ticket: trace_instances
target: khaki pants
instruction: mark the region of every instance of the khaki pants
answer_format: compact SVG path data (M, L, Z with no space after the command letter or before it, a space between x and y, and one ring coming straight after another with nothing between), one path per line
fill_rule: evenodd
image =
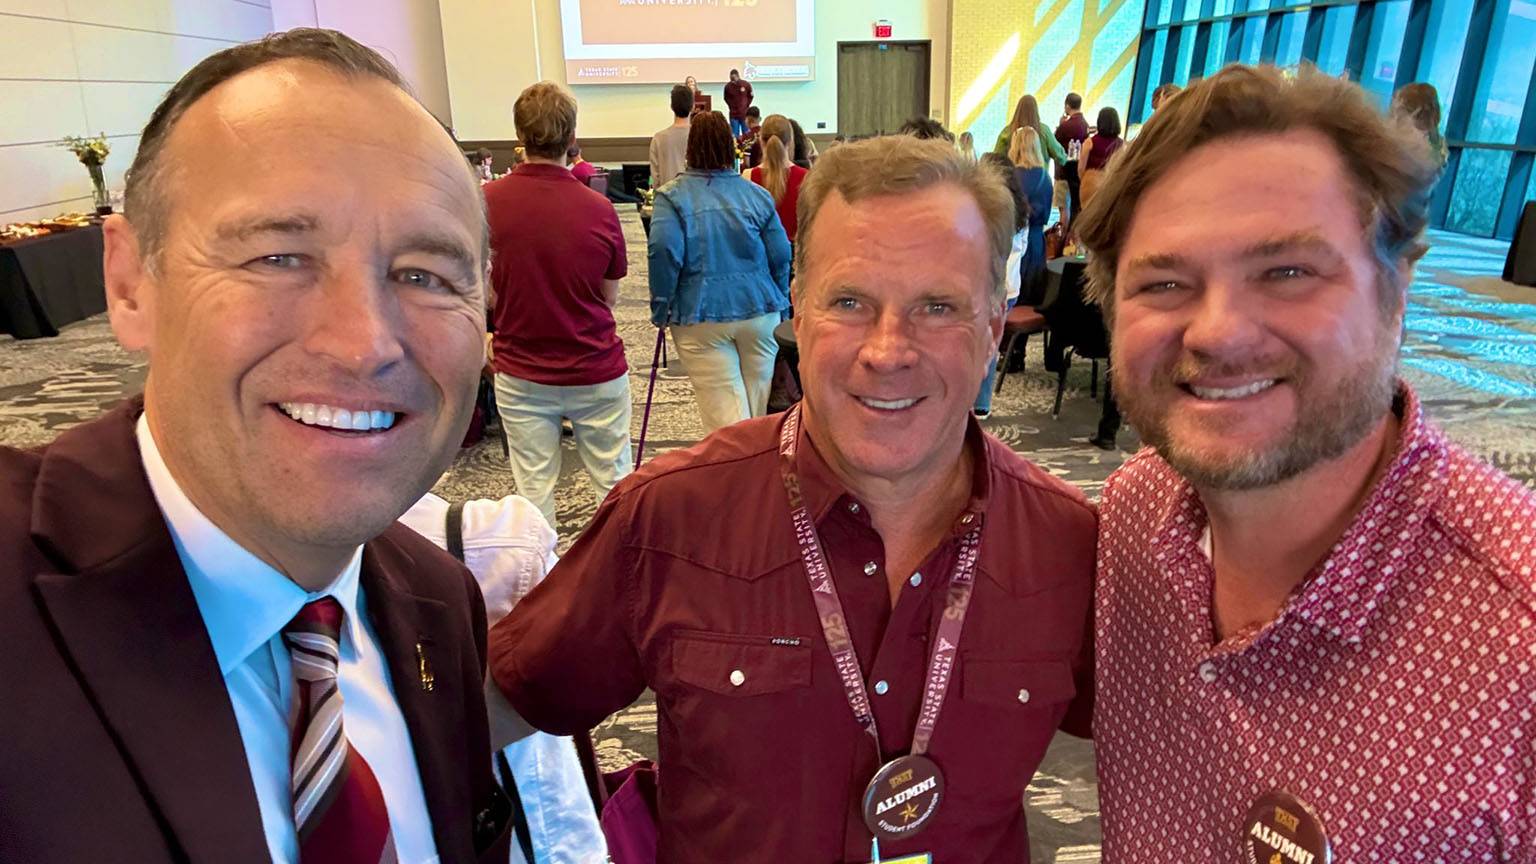
M499 373L495 377L496 400L508 446L509 459L518 492L537 506L552 527L557 526L554 493L561 470L561 419L571 419L577 451L601 501L615 484L633 470L630 438L631 398L628 374L598 385L570 386L545 385Z
M692 382L706 434L741 420L765 415L777 349L773 331L781 319L779 313L770 313L754 318L730 322L710 322L688 325L672 325L671 332L678 357Z

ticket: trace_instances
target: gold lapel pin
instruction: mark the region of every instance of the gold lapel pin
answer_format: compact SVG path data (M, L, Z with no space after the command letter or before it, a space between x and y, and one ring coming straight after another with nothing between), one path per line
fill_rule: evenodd
M419 672L421 688L427 692L433 692L435 685L435 677L421 642L417 642L415 646Z

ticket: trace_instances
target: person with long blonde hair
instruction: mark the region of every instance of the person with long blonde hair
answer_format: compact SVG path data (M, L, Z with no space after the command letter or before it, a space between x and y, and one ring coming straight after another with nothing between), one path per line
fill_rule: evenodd
M793 125L788 118L780 114L771 114L763 122L758 133L764 160L762 164L744 171L743 176L769 191L789 241L794 244L797 227L796 211L800 186L809 171L791 161L791 149L795 140Z
M1020 278L1023 295L1028 303L1038 302L1038 287L1044 276L1045 264L1044 229L1052 208L1053 184L1042 158L1036 131L1022 127L1010 143L1009 160L1012 164L1020 198L1028 206L1027 242L1020 266Z

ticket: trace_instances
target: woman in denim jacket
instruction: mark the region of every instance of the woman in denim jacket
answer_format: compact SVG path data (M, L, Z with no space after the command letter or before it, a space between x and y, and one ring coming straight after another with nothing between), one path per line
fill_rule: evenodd
M765 414L777 347L772 331L789 309L790 245L769 193L736 173L734 145L727 122L718 111L694 116L686 151L687 171L657 190L648 248L652 319L657 326L669 326L678 357L694 388L706 434L741 420Z

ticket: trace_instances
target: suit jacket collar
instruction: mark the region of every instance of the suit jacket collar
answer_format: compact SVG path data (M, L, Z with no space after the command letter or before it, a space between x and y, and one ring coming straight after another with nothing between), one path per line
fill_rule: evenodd
M143 473L132 425L142 406L135 400L90 423L65 432L45 452L34 490L32 536L58 569L38 574L33 582L43 610L59 633L59 644L148 799L164 821L169 840L187 860L266 861L267 848L240 734L213 649L172 541Z
M473 805L464 782L465 772L479 770L482 766L464 764L465 707L472 695L464 692L463 664L479 662L463 656L456 637L455 613L445 602L413 593L409 579L417 565L408 551L393 540L393 532L407 530L396 526L365 546L361 578L368 614L386 658L396 699L408 727L438 849L443 861L474 859L470 817Z

